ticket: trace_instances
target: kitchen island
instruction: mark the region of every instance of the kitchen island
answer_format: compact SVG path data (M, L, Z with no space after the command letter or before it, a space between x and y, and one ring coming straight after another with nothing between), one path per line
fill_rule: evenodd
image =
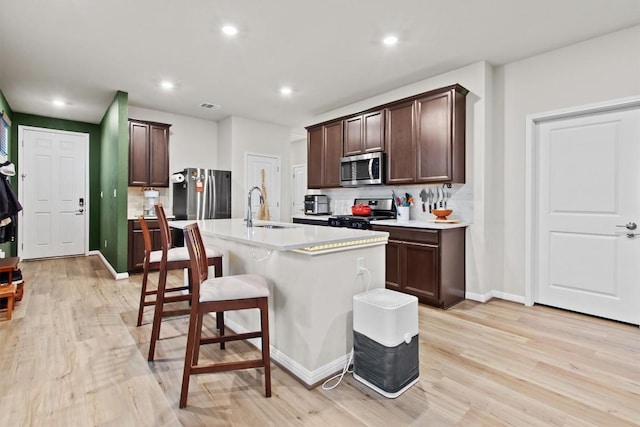
M256 273L266 277L270 286L269 309L271 349L272 359L310 388L316 386L325 378L342 369L352 348L352 297L368 289L385 287L385 248L389 233L299 224L254 221L254 226L248 228L242 219L219 219L198 221L205 245L216 246L224 252L223 271L225 275ZM257 309L225 313L225 323L236 332L255 330L260 326ZM193 221L171 221L170 226L180 228ZM359 273L359 261L365 269Z

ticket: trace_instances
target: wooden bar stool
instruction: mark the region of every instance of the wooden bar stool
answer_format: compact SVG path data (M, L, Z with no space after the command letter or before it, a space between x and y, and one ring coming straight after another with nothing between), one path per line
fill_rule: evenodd
M265 278L256 274L237 275L208 279L208 272L205 249L198 226L195 222L184 228L185 241L191 260L191 271L190 278L192 289L192 299L181 393L179 407L186 407L190 376L199 374L264 367L265 383L265 397L271 397L271 379L269 337L268 306L269 288ZM201 338L203 317L207 313L256 308L260 310L261 320L260 331L237 334ZM262 355L260 359L198 365L200 345L238 340L243 340L261 337Z
M150 303L155 306L148 358L148 362L154 360L156 343L160 336L162 318L190 313L189 309L166 310L165 304L182 301L191 301L189 286L180 286L167 289L166 286L168 271L177 269L181 270L187 268L190 276L191 265L187 248L183 247L172 248L171 234L165 212L161 204L156 204L155 211L159 221L161 241L161 250L150 252L149 256L150 264L157 261L159 273L157 291L147 291L145 277L143 277L143 289L141 293L141 309L146 294L155 293L155 301ZM214 265L216 278L222 276L222 252L216 248L206 248L206 262L207 268ZM219 332L224 335L224 328L223 313L217 315ZM141 219L141 227L148 237L150 246L150 234L146 225L142 226ZM180 295L166 296L166 292L175 292L181 291ZM145 255L145 274L147 274L146 265L147 256ZM145 254L147 246L147 237L145 237ZM139 312L139 321L141 316Z

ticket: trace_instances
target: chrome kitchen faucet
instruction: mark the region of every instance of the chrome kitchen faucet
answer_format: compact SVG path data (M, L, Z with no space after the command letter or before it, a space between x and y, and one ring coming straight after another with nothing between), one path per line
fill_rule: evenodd
M260 195L260 202L263 203L264 199L261 190L258 186L255 186L251 188L250 189L248 193L248 205L246 223L247 221L247 227L253 227L252 210L252 192L257 189Z

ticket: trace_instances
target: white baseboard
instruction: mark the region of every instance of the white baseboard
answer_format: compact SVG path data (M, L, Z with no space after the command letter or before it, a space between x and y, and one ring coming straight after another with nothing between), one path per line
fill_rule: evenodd
M469 292L465 292L465 298L470 300L477 301L483 303L487 302L493 298L496 298L519 303L524 304L525 300L524 296L521 296L498 291L491 291L484 294L480 294Z
M128 272L123 273L119 273L115 271L111 265L101 252L96 250L97 251L91 251L87 254L92 255L97 255L102 261L105 266L111 274L114 279L117 280L127 279L129 276Z
M272 346L270 350L271 359L277 363L308 386L312 386L326 378L342 370L347 362L349 357L349 353L313 371L308 370ZM225 325L237 333L244 333L251 332L237 323L229 320L225 316ZM259 349L261 349L261 342L259 338L247 340ZM212 317L215 314L211 313Z

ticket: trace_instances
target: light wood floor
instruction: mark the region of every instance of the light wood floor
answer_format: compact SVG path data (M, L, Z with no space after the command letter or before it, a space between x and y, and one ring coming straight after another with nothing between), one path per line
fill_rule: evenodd
M0 322L0 426L191 426L254 425L383 426L514 425L609 426L640 425L640 328L540 306L528 308L518 304L495 300L485 304L466 301L446 311L420 306L420 382L395 400L383 398L349 376L334 391L307 390L278 366L273 365L273 398L264 398L261 371L251 370L193 377L187 409L179 410L178 405L187 318L164 321L155 363L146 363L151 317L148 310L143 327L135 327L141 275L120 281L113 281L96 256L20 263L26 282L24 299L18 305L12 322ZM243 343L229 344L225 357L234 358L256 351ZM210 345L204 351L206 359L219 357L218 349Z

